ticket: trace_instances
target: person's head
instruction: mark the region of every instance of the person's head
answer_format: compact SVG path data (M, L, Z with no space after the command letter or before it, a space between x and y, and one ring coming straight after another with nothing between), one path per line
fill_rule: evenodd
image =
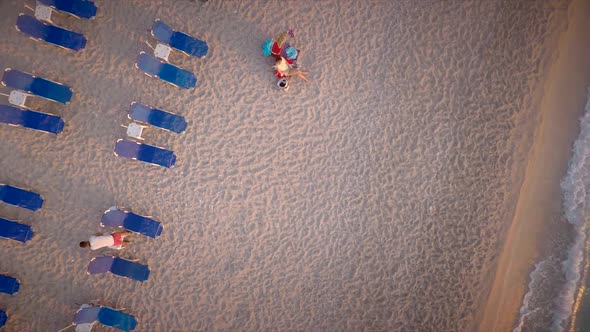
M79 246L83 248L88 247L90 247L90 242L88 241L83 241L79 243Z

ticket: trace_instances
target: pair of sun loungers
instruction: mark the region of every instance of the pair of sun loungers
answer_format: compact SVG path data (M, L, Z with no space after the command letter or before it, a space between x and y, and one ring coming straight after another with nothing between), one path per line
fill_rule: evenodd
M168 58L171 48L192 56L199 57L204 57L208 51L208 46L205 42L184 33L174 30L160 20L156 20L151 30L151 35L157 39L158 44L154 50L154 56L145 52L140 52L135 66L149 76L159 78L164 81L184 89L191 89L195 87L197 82L197 77L191 72L173 65L168 62Z
M160 236L163 228L161 223L150 218L136 214L130 211L114 207L112 207L104 212L100 225L104 227L123 228L129 231L141 234L153 238ZM150 270L147 266L121 258L112 256L95 257L88 266L87 273L91 275L103 273L108 273L142 282L148 279Z
M153 126L168 131L180 134L186 130L187 126L187 122L182 116L151 107L137 102L132 102L128 115L129 119L134 121L127 128L127 135L138 140L142 140L141 134L143 129L149 126ZM176 157L173 151L127 139L121 139L117 141L115 148L115 155L125 158L134 159L168 168L173 167L176 161Z
M32 95L64 104L68 104L72 97L73 93L71 88L62 84L24 72L10 68L7 68L4 72L2 78L2 84L7 87L13 89L9 96L9 102L13 105L0 105L0 122L15 126L23 127L53 134L58 134L64 130L64 122L62 118L54 115L27 109L25 105L26 99Z
M43 199L39 194L19 188L4 184L0 184L0 201L10 205L21 207L33 211L38 210L43 205ZM34 233L30 226L18 223L18 222L2 218L0 218L0 237L14 240L25 243L33 237Z
M35 17L21 13L17 19L16 28L33 39L43 41L53 45L72 50L79 51L85 47L87 42L86 38L81 34L52 24L51 19L51 12L55 10L80 18L87 19L91 19L95 17L97 9L96 5L92 1L84 0L37 0L38 4L35 10Z

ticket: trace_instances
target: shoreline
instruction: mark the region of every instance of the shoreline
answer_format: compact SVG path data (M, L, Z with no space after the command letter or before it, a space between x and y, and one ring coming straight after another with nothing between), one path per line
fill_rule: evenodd
M573 0L567 9L568 23L566 31L558 31L558 56L552 64L542 86L543 95L540 104L540 121L535 131L513 219L505 236L491 286L482 312L478 315L477 324L479 331L512 331L520 309L530 273L539 257L539 251L547 232L547 227L562 215L562 193L560 184L572 155L573 144L579 133L579 119L583 114L587 96L587 89L590 84L590 43L585 32L590 31L590 23L586 20L590 12L590 3L583 0Z

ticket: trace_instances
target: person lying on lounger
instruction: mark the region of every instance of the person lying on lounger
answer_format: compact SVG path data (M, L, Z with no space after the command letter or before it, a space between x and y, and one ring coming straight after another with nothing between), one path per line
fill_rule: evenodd
M91 236L88 241L82 241L79 245L83 248L88 247L92 250L95 250L107 247L111 249L120 250L130 242L125 238L133 233L126 231L124 232L115 232L111 234L107 235L99 235Z

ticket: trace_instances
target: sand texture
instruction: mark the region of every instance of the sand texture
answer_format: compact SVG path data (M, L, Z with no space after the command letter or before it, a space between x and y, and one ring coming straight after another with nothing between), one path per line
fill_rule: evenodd
M0 68L12 67L62 82L75 90L73 101L65 107L48 101L33 101L30 106L65 117L66 130L57 136L0 125L0 181L37 191L46 199L42 209L34 213L0 204L0 216L32 225L38 235L26 244L0 240L0 271L21 279L21 291L15 296L0 295L0 305L10 316L5 331L55 331L69 325L79 304L91 301L124 309L139 319L138 331L472 331L489 292L503 238L513 217L535 126L540 122L538 88L554 52L547 40L565 26L554 22L566 14L568 1L207 1L97 1L98 15L88 22L57 14L53 21L85 34L89 45L78 54L31 40L13 28L19 12L28 11L21 0L0 1ZM162 236L154 240L135 235L132 246L116 254L149 265L152 276L143 284L109 275L86 276L87 262L100 253L78 248L78 242L98 231L101 214L112 205L125 206L138 213L153 216L165 225ZM197 74L198 82L195 91L184 91L142 74L133 66L137 55L155 43L147 32L156 18L209 43L209 54L203 60L173 53L170 61ZM147 143L173 149L179 158L175 169L165 169L113 156L114 141L124 137L129 105L134 100L185 116L188 121L188 131L178 135L149 128L144 136ZM276 89L271 59L261 56L262 41L284 28L294 28L304 70L308 70L310 82L293 81L287 94Z

